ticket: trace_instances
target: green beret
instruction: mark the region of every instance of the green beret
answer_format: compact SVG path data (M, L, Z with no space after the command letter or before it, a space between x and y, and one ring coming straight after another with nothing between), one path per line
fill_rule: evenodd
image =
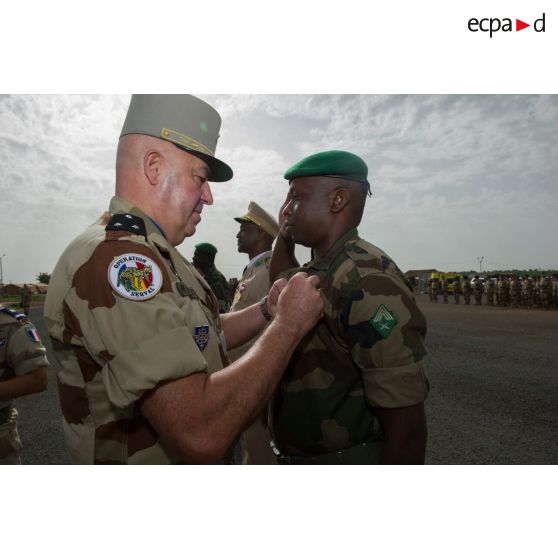
M214 256L217 252L217 248L213 245L209 243L200 243L196 245L195 246L195 250L209 255L213 255Z
M297 177L316 176L330 176L341 177L362 182L367 182L368 168L365 162L358 156L345 151L335 150L316 153L303 159L288 169L283 177L289 181Z

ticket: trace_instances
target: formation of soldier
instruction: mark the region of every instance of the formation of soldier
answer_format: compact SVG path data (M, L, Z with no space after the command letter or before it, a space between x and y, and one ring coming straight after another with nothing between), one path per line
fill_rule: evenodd
M460 304L460 296L462 293L465 306L470 305L473 296L476 305L483 305L483 297L487 306L552 310L558 310L558 275L549 276L544 274L539 277L511 275L498 275L481 279L479 275L472 277L464 277L462 281L458 278L453 279L452 292L455 304ZM443 303L448 304L449 288L447 278L438 279L434 278L428 282L428 293L432 302L437 303L440 293L443 298Z

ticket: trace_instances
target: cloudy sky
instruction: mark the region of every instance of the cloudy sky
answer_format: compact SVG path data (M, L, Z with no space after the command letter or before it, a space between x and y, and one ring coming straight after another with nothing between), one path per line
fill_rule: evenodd
M373 196L368 202L360 229L361 235L389 253L403 270L434 267L443 270L479 269L479 257L484 257L482 270L506 268L558 268L558 178L558 96L498 95L356 95L198 95L218 109L224 119L216 155L234 168L235 176L231 183L213 183L214 205L205 209L195 237L186 240L179 249L190 259L196 242L210 241L220 249L215 263L227 277L240 276L247 259L236 251L237 224L232 217L243 214L252 199L276 215L288 189L282 173L294 162L315 151L341 148L359 154L369 165ZM0 194L1 204L0 245L5 283L33 281L38 272L51 271L66 244L105 210L113 192L116 143L130 96L92 95L13 95L0 97ZM305 261L308 253L304 248L298 256Z

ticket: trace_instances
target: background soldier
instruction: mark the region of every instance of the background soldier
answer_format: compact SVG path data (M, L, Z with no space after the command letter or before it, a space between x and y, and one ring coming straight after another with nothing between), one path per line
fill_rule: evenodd
M502 275L498 277L497 288L497 298L498 306L502 307L506 307L506 293L507 287L504 275Z
M272 252L272 244L279 231L279 224L274 218L256 203L252 201L249 205L248 211L244 216L234 218L240 225L240 229L237 235L238 243L238 252L248 254L249 261L237 286L230 311L237 311L259 302L266 296L270 289L269 270ZM240 441L242 460L242 464L253 464L257 465L276 464L276 458L270 446L271 439L267 422L267 407L262 414L241 434ZM229 359L233 362L245 354L256 339L228 352Z
M483 286L479 276L475 274L474 288L474 292L476 305L481 305L482 301L482 296Z
M224 276L216 267L214 262L217 249L215 246L209 243L200 243L195 246L195 251L192 260L192 262L202 275L211 288L219 303L219 309L220 313L224 313L228 311L231 298L229 292L229 286L228 282Z
M552 279L552 305L555 311L558 309L558 276L553 274Z
M432 278L432 299L434 303L438 303L438 300L437 300L439 292L439 284L438 279L434 278L433 280Z
M441 287L443 298L443 303L446 304L448 303L448 283L446 278L444 277L441 282Z
M491 278L487 278L485 285L487 304L489 306L494 306L494 302L495 286L494 280Z
M510 282L511 304L511 308L517 308L520 306L521 296L521 286L520 279L516 275L512 275Z
M30 290L27 284L25 284L21 292L20 305L24 314L29 315L29 311L32 295Z
M541 299L541 305L544 310L550 310L551 305L552 291L552 286L549 276L543 275L541 279L540 287Z
M460 298L461 283L459 277L455 277L453 283L453 295L454 293L455 304L459 304L460 302Z
M463 280L463 290L464 304L469 306L470 302L471 288L469 280L467 276L465 276Z
M10 308L0 305L0 464L21 464L20 453L21 443L17 430L16 420L17 412L13 404L14 399L27 395L44 391L47 386L47 367L49 363L46 356L46 350L42 344L35 328L25 315Z

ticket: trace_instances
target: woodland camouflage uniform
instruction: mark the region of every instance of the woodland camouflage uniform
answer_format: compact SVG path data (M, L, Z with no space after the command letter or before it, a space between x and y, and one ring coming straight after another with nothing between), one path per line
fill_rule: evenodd
M415 301L410 284L394 262L382 251L359 237L355 228L340 237L324 257L311 261L302 268L306 273L319 275L325 303L324 316L310 334L300 343L288 365L270 409L273 437L280 451L291 456L293 463L377 463L381 449L382 431L374 406L393 408L415 405L425 400L429 389L424 367L426 322ZM289 270L288 275L294 274L297 270Z

